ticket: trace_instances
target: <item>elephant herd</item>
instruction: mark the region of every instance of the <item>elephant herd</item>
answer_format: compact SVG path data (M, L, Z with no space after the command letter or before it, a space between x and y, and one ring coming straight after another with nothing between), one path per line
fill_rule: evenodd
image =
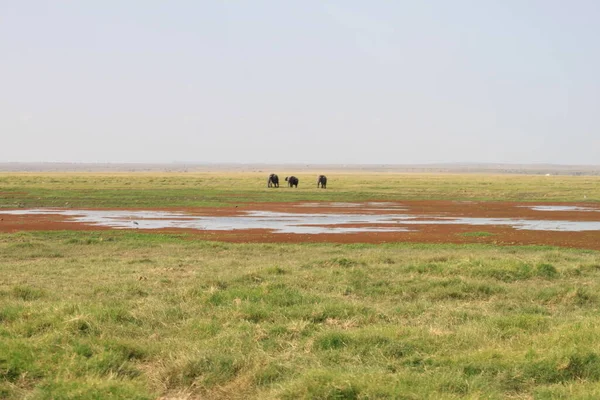
M279 188L279 178L277 174L270 174L268 178L268 188L272 187ZM294 176L290 176L285 178L285 180L288 184L289 187L298 187L299 179ZM319 175L317 179L317 187L325 189L327 184L327 177L324 175Z

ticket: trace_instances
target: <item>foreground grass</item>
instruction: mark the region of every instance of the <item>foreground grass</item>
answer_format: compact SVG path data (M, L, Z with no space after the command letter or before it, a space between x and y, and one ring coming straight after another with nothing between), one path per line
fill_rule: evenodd
M596 252L545 248L499 248L483 246L421 245L347 245L231 244L195 241L183 236L110 232L92 233L57 232L0 235L0 398L64 399L69 398L288 398L352 399L357 398L600 398L600 254Z
M0 207L169 207L230 206L239 202L300 201L343 201L432 199L461 200L544 201L600 201L600 177L487 175L381 174L351 174L329 173L328 190L316 189L316 176L312 174L297 174L300 179L299 189L285 188L282 174L282 187L278 189L266 189L267 173L175 173L171 174L121 173L106 174L64 173L33 174L29 173L0 174Z

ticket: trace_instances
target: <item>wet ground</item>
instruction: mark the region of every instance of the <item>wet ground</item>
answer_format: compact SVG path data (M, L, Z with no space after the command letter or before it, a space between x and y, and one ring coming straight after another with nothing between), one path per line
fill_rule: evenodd
M229 208L209 208L166 210L122 210L30 209L0 210L0 231L51 230L136 229L146 232L166 231L173 232L181 231L192 232L206 239L246 242L360 242L378 243L389 242L450 242L454 243L477 242L504 244L541 244L600 249L600 204L531 204L491 202L410 201L404 202L330 203L268 203L242 204Z

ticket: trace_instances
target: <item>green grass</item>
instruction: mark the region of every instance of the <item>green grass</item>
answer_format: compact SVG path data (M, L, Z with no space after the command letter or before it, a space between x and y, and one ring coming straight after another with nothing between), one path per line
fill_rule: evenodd
M490 245L238 244L199 241L194 236L105 231L101 232L43 232L0 234L0 399L87 399L226 398L255 399L480 398L600 398L600 252L542 247L495 247ZM300 188L266 189L266 173L237 174L0 174L0 207L132 207L136 208L228 206L248 202L404 200L423 199L514 201L600 201L599 177L567 177L458 175L351 174L329 173L328 190L316 189L316 176L299 174ZM465 232L466 236L485 237L489 232Z
M477 231L473 232L465 232L460 234L460 236L469 237L487 237L494 236L494 234L489 232L481 231Z
M291 189L283 186L278 189L267 189L266 184L267 172L255 173L177 173L169 174L125 173L102 174L68 173L48 173L44 174L22 173L0 174L0 207L164 207L229 206L243 202L346 201L428 199L518 201L600 201L600 177L580 177L488 175L381 174L356 174L328 173L329 181L328 190L316 189L316 174L298 174L301 183L297 189Z
M13 399L134 398L254 398L259 399L468 398L597 398L600 394L600 252L539 247L512 247L440 245L236 244L199 241L187 236L112 232L43 232L0 235L0 398Z

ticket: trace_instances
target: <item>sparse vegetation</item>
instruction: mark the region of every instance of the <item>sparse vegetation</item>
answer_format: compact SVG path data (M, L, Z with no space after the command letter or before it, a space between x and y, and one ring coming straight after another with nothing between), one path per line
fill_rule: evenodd
M493 233L481 231L476 231L478 232L465 232L461 234L461 236L468 237L489 237L494 235Z

